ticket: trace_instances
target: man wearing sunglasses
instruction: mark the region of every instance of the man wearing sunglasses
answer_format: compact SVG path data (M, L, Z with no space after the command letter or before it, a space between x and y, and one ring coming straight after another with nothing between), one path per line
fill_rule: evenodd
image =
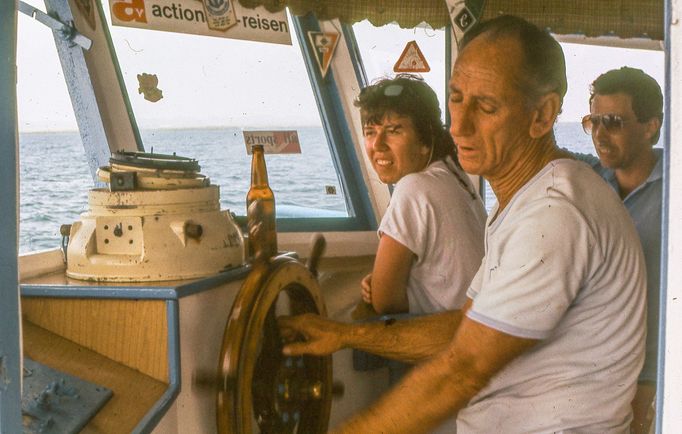
M660 87L655 79L638 69L624 67L603 73L591 84L590 113L581 120L585 132L591 135L598 157L580 154L579 158L592 165L594 169L619 195L634 221L644 250L647 272L647 335L645 363L639 379L637 391L632 404L634 415L632 427L634 433L648 433L651 419L648 414L656 389L660 262L662 179L662 149L653 148L659 138L663 115L662 110L663 99Z

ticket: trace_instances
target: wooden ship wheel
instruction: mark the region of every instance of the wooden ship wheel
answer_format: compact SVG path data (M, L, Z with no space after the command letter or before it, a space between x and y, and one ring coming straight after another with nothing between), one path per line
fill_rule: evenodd
M225 330L219 363L217 402L217 425L219 434L249 434L253 433L274 434L302 433L311 434L327 432L332 397L332 356L320 357L311 356L289 357L282 355L282 342L277 324L277 317L311 312L326 316L314 265L307 267L290 256L279 256L267 262L257 263L243 284L232 307ZM317 258L309 263L315 264L322 252L318 248Z

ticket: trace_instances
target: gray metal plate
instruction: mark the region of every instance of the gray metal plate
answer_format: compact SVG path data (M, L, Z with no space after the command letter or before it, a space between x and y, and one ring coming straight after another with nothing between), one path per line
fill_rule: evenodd
M53 369L29 359L25 357L24 362L22 403L23 434L65 434L78 433L109 399L112 395L112 391L106 388Z

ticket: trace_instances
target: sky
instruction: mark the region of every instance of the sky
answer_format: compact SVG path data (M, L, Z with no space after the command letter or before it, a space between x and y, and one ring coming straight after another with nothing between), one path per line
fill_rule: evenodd
M111 26L110 29L138 125L144 128L161 128L195 126L236 125L266 127L298 126L319 124L319 116L294 36L294 46L289 46L180 34ZM54 130L76 130L76 123L50 29L20 13L17 57L19 128L22 132ZM626 65L643 69L663 84L663 51L615 48L567 43L562 43L566 59L569 88L559 121L577 121L590 110L587 103L590 82L604 71ZM406 32L398 39L386 38L366 23L355 27L358 38L372 41L371 63L381 63L373 69L390 68L401 49L409 39L416 39L429 59L442 54L431 54L441 46L433 30L421 28ZM157 73L164 98L153 105L137 93L137 76L139 72ZM436 69L424 76L431 85L444 87L444 71ZM40 1L29 0L35 7L45 10ZM251 55L257 43L258 56ZM201 49L196 49L196 42L201 42Z
M567 95L564 102L563 111L559 121L579 121L585 114L589 113L589 107L588 100L590 83L602 73L612 69L628 66L641 69L657 80L664 89L664 51L637 49L632 49L608 47L570 43L562 43L566 61L568 88Z

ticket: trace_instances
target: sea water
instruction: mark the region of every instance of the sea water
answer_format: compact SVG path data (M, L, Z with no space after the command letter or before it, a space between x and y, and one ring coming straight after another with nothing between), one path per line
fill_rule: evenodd
M58 247L61 243L60 225L73 223L87 208L87 192L94 186L78 132L20 133L20 253ZM201 173L209 177L212 183L220 186L222 209L229 209L239 215L244 215L245 197L250 181L250 157L247 153L241 128L219 128L213 129L172 129L140 131L146 152L177 155L196 159L201 167ZM347 214L345 200L323 129L317 127L297 128L302 154L270 155L266 157L270 184L275 194L278 208L299 207L326 210L330 216ZM555 133L559 146L582 153L593 153L591 138L583 132L579 123L557 123ZM491 191L486 189L486 205L488 210L496 200Z

